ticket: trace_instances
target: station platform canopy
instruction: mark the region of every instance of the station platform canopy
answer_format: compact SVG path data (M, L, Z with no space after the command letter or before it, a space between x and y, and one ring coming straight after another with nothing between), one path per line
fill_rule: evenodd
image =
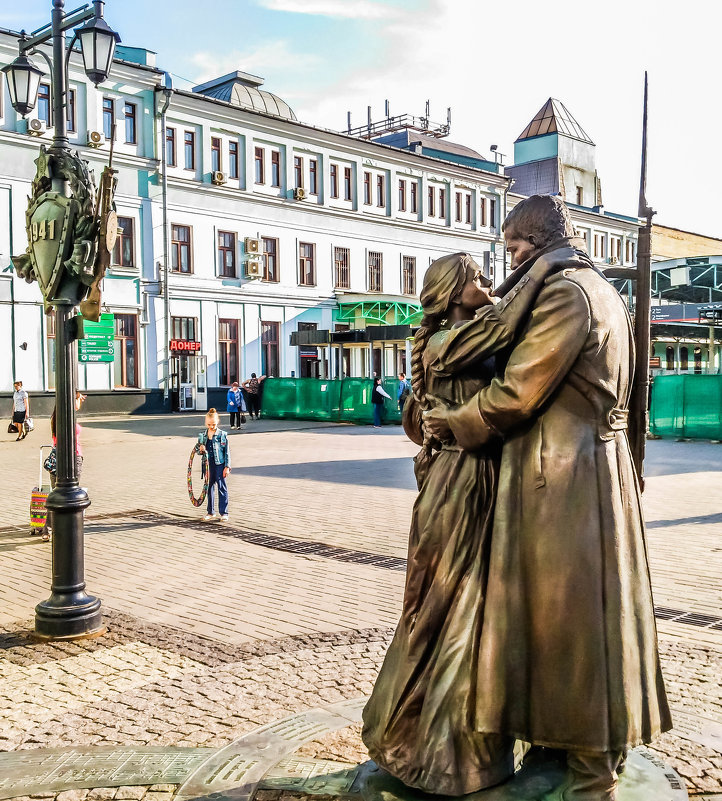
M370 299L368 295L361 295L356 298L347 296L340 300L336 318L336 322L353 324L360 329L370 326L418 326L423 316L423 312L419 304L407 299L400 299L394 296L381 297Z

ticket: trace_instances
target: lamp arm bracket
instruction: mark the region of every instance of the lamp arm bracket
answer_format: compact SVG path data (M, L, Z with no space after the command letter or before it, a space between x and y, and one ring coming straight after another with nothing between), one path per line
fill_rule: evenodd
M28 55L35 55L39 56L43 58L47 64L50 72L51 78L54 77L54 71L53 64L51 59L45 52L41 50L36 48L32 48L25 51Z
M65 16L60 27L60 31L65 31L78 25L94 17L96 12L88 4L79 8ZM53 35L50 23L34 32L30 37L19 43L19 51L22 53L40 45L50 41Z

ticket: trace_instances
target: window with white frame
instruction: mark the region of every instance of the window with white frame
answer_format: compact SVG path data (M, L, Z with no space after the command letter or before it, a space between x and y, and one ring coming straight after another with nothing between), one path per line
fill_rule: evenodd
M602 260L606 258L606 235L602 232L595 232L593 236L593 258Z

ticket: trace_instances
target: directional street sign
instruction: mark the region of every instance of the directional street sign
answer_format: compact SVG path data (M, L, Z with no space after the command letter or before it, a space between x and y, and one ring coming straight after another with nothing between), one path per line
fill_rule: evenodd
M78 340L79 353L78 357L80 362L89 363L114 362L114 314L101 314L99 322L83 321L84 338Z

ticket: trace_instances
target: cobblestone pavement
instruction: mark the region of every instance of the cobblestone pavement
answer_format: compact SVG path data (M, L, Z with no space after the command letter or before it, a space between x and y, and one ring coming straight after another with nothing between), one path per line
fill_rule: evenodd
M37 482L37 446L47 438L46 421L22 443L0 441L0 477L11 489L0 517L0 658L0 750L95 744L221 746L256 727L299 710L369 693L398 615L404 575L397 560L404 557L410 512L415 495L410 457L416 449L396 428L372 429L265 420L232 437L231 524L200 525L185 491L185 465L200 417L84 419L84 480L93 501L87 522L86 569L89 590L103 597L110 633L101 639L61 644L33 644L27 637L33 605L48 594L50 549L25 531L30 488ZM722 618L719 578L722 574L722 447L710 444L650 442L645 500L651 568L657 606L673 611ZM663 667L671 702L681 721L722 721L719 678L722 673L722 627L691 625L707 618L659 620ZM689 739L681 727L655 743L659 754L683 775L691 792L710 799L722 793L722 757L719 751ZM352 762L364 758L357 728L351 727L305 747L305 753ZM61 792L58 801L129 799L170 800L174 786Z

